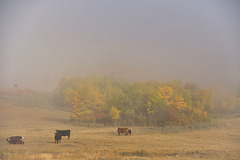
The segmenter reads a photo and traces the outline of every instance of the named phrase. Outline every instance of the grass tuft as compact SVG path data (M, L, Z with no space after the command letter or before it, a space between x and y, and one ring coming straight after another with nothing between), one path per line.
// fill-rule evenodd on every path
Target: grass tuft
M120 155L123 156L133 156L144 157L148 156L148 153L146 151L142 150L138 151L130 152L120 152Z
M4 160L9 158L10 154L11 153L1 151L1 159Z
M212 122L210 122L196 123L189 126L171 126L167 125L169 126L160 127L159 130L162 132L166 134L177 133L182 133L188 131L198 130L202 129L206 129L219 128L223 126L224 124L222 122L214 121Z

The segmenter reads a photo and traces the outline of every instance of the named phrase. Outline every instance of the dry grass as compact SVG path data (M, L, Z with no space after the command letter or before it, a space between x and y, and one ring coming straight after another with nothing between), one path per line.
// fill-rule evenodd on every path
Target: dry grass
M54 109L32 108L14 105L1 99L0 104L0 110L1 114L0 121L0 159L41 160L64 159L141 159L158 159L171 160L175 159L184 160L192 159L211 160L236 160L240 159L240 118L236 118L225 120L224 125L217 128L189 131L167 134L158 129L138 127L133 127L133 134L130 136L118 135L113 127L91 128L76 126L66 123L69 118L69 112L61 111ZM61 144L54 144L54 135L55 129L71 129L71 138L63 137ZM24 135L24 145L11 145L6 142L6 138L15 135Z

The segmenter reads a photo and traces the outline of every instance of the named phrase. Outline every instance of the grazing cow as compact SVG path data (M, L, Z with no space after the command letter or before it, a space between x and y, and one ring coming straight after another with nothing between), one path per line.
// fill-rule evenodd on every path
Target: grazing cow
M61 134L61 136L68 136L68 139L70 139L70 130L56 130L56 134L57 133Z
M63 136L59 133L55 133L55 143L58 142L56 143L61 142L61 136Z
M132 130L133 129L128 129L128 134L130 134L131 136Z
M125 133L125 135L128 135L129 131L129 129L127 128L122 128L116 127L116 129L118 133L119 137L120 135L120 133Z
M12 136L8 138L5 140L11 144L23 144L25 143L21 140L25 138L22 136Z

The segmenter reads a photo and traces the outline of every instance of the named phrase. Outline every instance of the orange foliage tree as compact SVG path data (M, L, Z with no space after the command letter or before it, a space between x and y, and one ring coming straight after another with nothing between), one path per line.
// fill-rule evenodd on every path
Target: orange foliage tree
M95 122L96 118L95 114L96 115L101 112L101 107L102 107L104 103L103 102L104 95L98 93L91 85L87 84L82 84L75 90L73 90L69 89L65 99L65 104L71 104L72 108L71 119L74 120L78 120L82 122Z
M161 98L165 101L168 106L165 111L167 116L167 117L166 121L169 121L168 124L187 125L197 122L202 122L208 120L207 115L207 109L211 110L213 106L213 92L210 90L203 90L195 89L192 91L192 95L181 87L178 83L177 81L175 85L174 82L173 82L167 84L163 87L158 87L159 93L158 93L160 97ZM169 86L168 84L175 87L174 88L174 89ZM187 100L184 99L185 96Z

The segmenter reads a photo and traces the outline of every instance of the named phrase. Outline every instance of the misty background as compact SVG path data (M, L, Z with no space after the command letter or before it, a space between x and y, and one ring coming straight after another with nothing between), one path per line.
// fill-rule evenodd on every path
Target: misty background
M155 80L160 81L167 81L180 80L184 83L189 82L194 83L203 88L212 88L218 93L235 92L240 85L240 1L208 0L154 1L141 0L121 1L99 0L85 1L70 0L66 1L53 0L29 1L6 0L8 1L0 1L0 88L9 88L18 83L19 87L51 92L57 85L60 78L64 76L109 76L120 77L130 82Z

